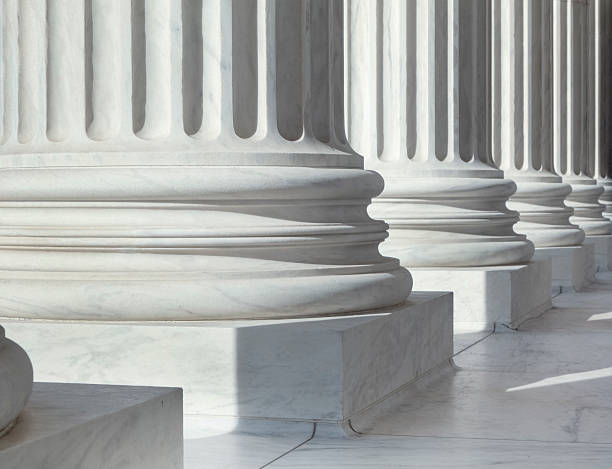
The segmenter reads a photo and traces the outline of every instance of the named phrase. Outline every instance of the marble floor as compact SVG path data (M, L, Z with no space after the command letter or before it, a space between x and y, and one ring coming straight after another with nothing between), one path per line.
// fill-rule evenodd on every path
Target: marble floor
M333 468L463 468L494 467L529 468L612 468L612 273L598 273L597 280L580 293L563 293L553 299L554 308L521 326L518 332L491 333L487 332L457 334L455 338L455 366L396 395L388 404L389 412L372 426L353 421L353 427L361 436L344 439L312 424L246 422L200 422L200 433L185 442L186 469L215 468L298 468L302 467Z

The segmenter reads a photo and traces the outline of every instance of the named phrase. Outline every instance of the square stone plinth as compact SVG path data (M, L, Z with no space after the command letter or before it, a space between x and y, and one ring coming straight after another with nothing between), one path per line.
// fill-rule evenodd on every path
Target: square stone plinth
M496 329L502 331L508 328L514 329L527 319L538 315L551 307L551 262L547 259L540 259L524 265L463 268L410 268L414 281L414 288L421 290L450 290L454 292L454 325L457 330L476 330L491 329L495 326L506 326Z
M533 259L544 259L549 258L552 262L552 288L554 293L558 293L568 291L578 291L591 281L595 274L596 270L594 244L585 244L581 246L560 247L550 248L537 248Z
M593 245L597 271L608 271L612 270L612 235L590 235L585 238L584 245Z
M7 334L29 353L38 380L175 386L184 388L185 413L196 414L320 421L341 423L450 358L452 354L452 294L427 292L412 294L407 304L372 314L307 319L232 321L133 323L110 323L1 320Z
M0 440L0 468L5 469L179 469L183 469L182 404L181 389L53 383L35 383L30 400L11 432Z

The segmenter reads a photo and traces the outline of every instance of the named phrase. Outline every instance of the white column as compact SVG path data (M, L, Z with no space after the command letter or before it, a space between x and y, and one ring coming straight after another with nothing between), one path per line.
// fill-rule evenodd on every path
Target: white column
M599 202L604 205L603 216L612 221L612 127L610 119L612 119L612 93L611 86L612 61L608 49L612 41L612 5L610 1L591 0L592 34L592 66L590 70L592 74L593 91L589 96L592 100L591 110L593 122L590 127L593 131L594 155L594 175L598 184L604 188L604 192L600 197Z
M514 180L517 185L517 192L510 197L508 207L519 212L520 220L515 227L516 231L526 234L536 247L555 247L580 245L586 236L580 228L568 221L574 210L565 205L564 201L571 192L571 186L563 181L553 170L553 109L559 101L554 101L553 88L554 66L560 65L553 60L553 8L558 9L560 2L523 0L493 0L493 22L496 27L493 54L499 64L494 70L493 84L496 100L493 110L494 133L500 137L494 146L494 157L507 178Z
M25 406L31 393L32 389L33 375L31 363L25 351L15 343L5 337L4 329L0 326L0 438L9 432L14 426L19 415Z
M555 170L563 176L563 181L571 184L572 192L567 199L567 204L574 209L574 214L569 220L582 228L587 235L599 235L612 233L612 223L602 216L604 206L597 201L604 191L594 178L594 152L590 151L589 138L590 132L588 91L589 67L589 3L585 0L574 0L567 2L554 2L555 54L560 65L559 72L563 79L554 82L558 87L554 92L559 95L560 104L554 111L557 116L555 130Z
M531 258L534 248L525 236L513 232L513 226L518 220L517 213L506 208L506 202L516 189L514 182L503 178L502 171L494 167L490 153L491 136L489 101L491 97L490 60L490 3L460 0L440 2L421 0L410 2L387 0L380 1L359 0L348 2L349 57L347 111L349 141L355 150L365 157L366 167L378 171L385 178L385 189L372 205L371 212L374 217L386 220L390 225L390 239L381 246L386 254L399 257L403 265L411 267L446 267L499 265L525 263Z
M384 183L376 173L364 171L361 158L335 149L343 142L343 129L334 116L343 114L330 103L342 103L342 73L341 8L336 0L314 13L309 2L203 0L201 9L198 2L151 0L134 3L116 0L93 0L89 12L76 0L3 1L3 97L3 131L0 182L0 306L6 316L32 318L122 320L181 320L286 317L359 312L403 303L411 288L410 276L395 259L380 256L377 245L387 237L386 224L369 218L365 209ZM17 107L11 99L14 92L20 96Z

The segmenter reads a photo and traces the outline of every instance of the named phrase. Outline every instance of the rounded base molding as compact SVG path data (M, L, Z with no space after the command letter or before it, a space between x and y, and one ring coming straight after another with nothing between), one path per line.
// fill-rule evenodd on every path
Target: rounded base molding
M517 192L509 198L508 208L518 211L520 220L515 226L515 231L526 235L531 242L537 247L559 247L580 245L584 240L586 233L578 226L569 222L573 209L566 206L564 202L573 189L569 184L558 182L522 182L517 182Z
M409 178L389 178L383 194L373 201L370 212L373 217L383 219L390 225L389 239L380 246L383 254L400 258L402 265L409 267L463 267L519 264L528 262L534 251L534 246L524 235L515 233L512 226L518 221L517 213L507 208L506 201L517 190L513 181L502 179L466 178L439 178L435 179Z
M604 217L612 221L612 180L603 180L598 183L604 188L604 192L600 197L599 202L604 205L604 209L602 215Z
M411 275L394 259L383 257L377 247L387 236L387 224L370 218L366 211L372 197L381 192L384 183L378 174L360 169L263 166L147 167L21 168L0 173L0 224L0 308L5 317L94 320L151 321L285 318L361 312L403 303L411 290Z
M574 215L570 218L570 222L577 225L584 231L586 235L601 235L612 234L612 222L602 215L605 207L599 201L600 196L604 193L604 187L597 185L593 179L591 184L577 183L572 185L572 192L567 199L567 205L574 209Z
M15 343L7 339L4 334L4 329L0 326L0 437L9 432L13 427L17 418L25 406L32 391L33 377L32 365L25 351Z

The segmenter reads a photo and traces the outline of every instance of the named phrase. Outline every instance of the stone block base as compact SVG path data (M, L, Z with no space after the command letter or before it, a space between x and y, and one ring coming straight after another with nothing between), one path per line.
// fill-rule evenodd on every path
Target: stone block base
M237 321L120 323L1 320L8 334L30 354L38 380L55 381L131 384L180 387L184 389L185 413L190 414L325 421L345 424L351 416L376 403L394 391L450 358L452 354L452 295L448 293L412 293L407 304L372 314L305 319Z
M5 469L82 469L86 468L113 469L119 468L142 469L183 469L182 402L181 390L137 387L50 383L35 383L31 398L11 432L0 440L0 468Z
M552 288L554 293L566 291L578 291L591 281L595 273L594 245L589 245L552 248L537 248L533 259L543 259L550 258L552 262Z
M594 250L595 262L597 271L608 271L612 270L612 235L590 235L585 238L584 245L593 245Z
M524 265L463 268L411 268L415 288L421 290L449 290L454 292L454 325L457 330L475 330L490 329L496 325L501 326L498 330L509 328L514 329L525 320L538 315L551 307L551 262L547 259L541 259Z

